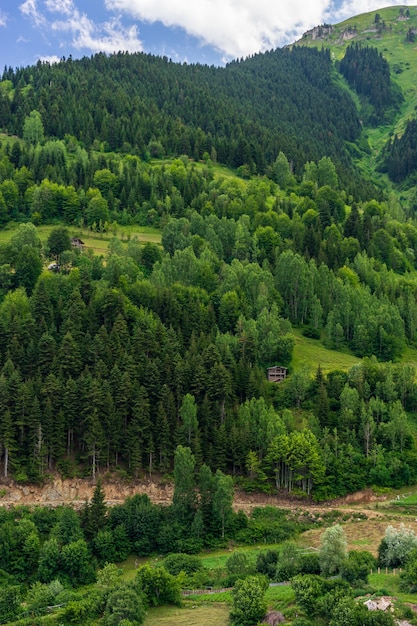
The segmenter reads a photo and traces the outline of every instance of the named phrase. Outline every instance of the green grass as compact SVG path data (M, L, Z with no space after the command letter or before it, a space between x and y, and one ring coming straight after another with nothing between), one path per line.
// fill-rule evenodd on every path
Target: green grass
M391 502L396 506L413 506L417 505L417 494L412 494L410 495Z
M417 594L408 593L400 591L400 579L399 574L395 575L392 573L385 574L381 573L382 574L373 574L369 576L369 583L374 589L387 591L390 595L394 596L399 600L403 602L417 603Z
M305 367L309 368L313 374L319 365L324 373L336 370L347 371L354 365L362 360L347 350L343 352L329 349L324 346L322 341L304 337L300 329L293 329L292 333L295 339L294 351L290 367L294 370L298 370ZM403 353L401 360L402 364L409 364L417 369L417 348L413 347L406 347Z
M402 133L408 120L415 117L415 105L417 93L417 86L415 80L416 54L416 43L406 43L407 30L417 28L417 11L415 7L408 7L410 11L410 19L405 21L399 21L399 6L376 10L351 18L334 26L333 32L324 39L311 40L308 36L296 43L313 47L325 47L330 48L333 60L340 60L344 55L348 45L358 42L375 47L379 50L389 63L393 80L399 85L403 93L405 100L401 107L393 125L380 126L374 129L367 128L366 133L371 149L371 155L363 155L359 165L362 170L373 177L376 183L384 186L386 191L394 189L386 174L381 174L375 171L380 151L388 139L393 129L395 134ZM377 11L386 25L386 29L380 34L375 31L375 15ZM349 29L356 30L356 36L351 39L346 39L341 35ZM350 90L355 100L357 100L356 94Z
M410 365L411 365L417 369L417 349L414 347L406 347L402 356L401 361Z
M204 604L196 606L192 604L187 603L184 608L170 607L159 607L148 611L146 618L144 622L144 626L228 626L229 622L229 615L230 607L225 602L216 604Z
M210 570L215 569L221 568L225 568L226 562L233 552L225 551L218 551L220 552L215 552L208 555L200 556L204 567Z
M341 352L325 348L320 340L311 339L303 336L299 330L295 329L293 332L295 339L295 343L293 357L291 364L293 369L300 369L303 367L309 367L314 372L319 365L324 373L334 370L338 370L347 371L354 365L360 362L360 359L348 352Z
M112 233L97 233L85 228L80 228L73 226L67 226L68 230L71 236L79 236L84 241L86 250L91 250L96 254L106 254L111 240L114 236ZM122 242L127 245L128 241L135 238L141 243L151 242L157 244L161 244L161 231L156 228L134 225L128 226L119 226L115 234ZM0 230L0 243L7 243L18 229L20 224L10 223ZM40 239L44 243L45 243L51 231L57 225L41 225L36 228Z
M284 586L269 587L266 592L266 598L269 608L276 610L283 611L289 606L295 602L295 593L290 585L282 585Z
M186 601L191 604L198 605L210 603L211 604L225 603L226 602L230 604L232 601L232 591L223 591L221 592L215 592L209 593L190 595L186 596Z

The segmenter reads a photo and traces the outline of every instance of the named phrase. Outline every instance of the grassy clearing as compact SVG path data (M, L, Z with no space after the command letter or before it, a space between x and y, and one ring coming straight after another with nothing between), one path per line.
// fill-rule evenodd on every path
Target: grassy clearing
M354 365L360 362L359 358L348 352L340 352L325 348L319 340L311 339L303 336L298 329L292 331L295 338L295 343L293 357L291 364L293 369L298 369L308 366L314 372L319 365L324 373L334 370L338 370L347 371Z
M195 605L203 605L208 603L210 604L227 603L231 604L232 600L232 591L226 591L218 592L214 591L201 594L190 595L186 596L186 602Z
M122 573L121 575L122 579L126 581L130 581L134 579L137 573L138 568L146 563L150 563L151 565L155 565L158 559L150 557L137 557L131 554L126 560L118 564L118 566Z
M417 494L409 494L411 495L400 498L398 501L396 500L390 503L396 506L413 506L417 505Z
M390 524L396 527L403 521L405 521L406 526L412 527L414 531L417 531L417 522L413 521L404 520L395 516L391 517L388 515L380 518L365 520L344 524L343 527L347 538L349 550L367 550L377 557L379 545L385 533L386 528ZM324 528L305 531L299 540L300 545L318 548L320 545L320 538Z
M409 602L415 604L417 603L417 594L407 593L400 591L400 577L398 574L394 575L393 573L384 574L373 574L369 576L369 582L371 586L377 590L383 591L403 602Z
M417 369L417 349L413 347L406 347L406 348L403 353L401 361L410 365L411 365Z
M271 550L278 549L279 544L261 544L263 545L247 546L240 548L231 550L231 549L219 551L205 555L200 555L203 565L208 569L225 568L227 559L236 552L244 553L247 557L249 562L255 563L258 554L267 550Z
M347 371L354 365L360 362L360 358L347 351L342 352L326 348L321 341L309 338L303 336L300 329L293 329L292 334L294 335L295 341L293 356L291 363L291 369L296 370L306 367L310 368L313 375L319 365L324 373L336 370ZM411 347L406 347L401 359L402 363L411 365L417 369L417 348Z
M201 624L201 626L208 626L212 624L228 624L228 618L232 597L230 593L195 596L188 599L185 604L183 609L166 608L149 611L145 626L153 626L153 624ZM269 587L266 592L266 599L269 609L284 611L295 602L295 595L290 585ZM180 621L188 618L190 620L199 619L202 621ZM176 621L163 621L171 619Z
M144 624L144 626L227 626L229 623L229 607L225 602L213 604L204 604L197 606L188 603L184 608L168 607L159 607L148 611Z
M266 592L266 598L269 608L276 610L283 611L289 606L295 602L295 593L290 585L281 585L283 586L269 587Z
M96 254L106 254L111 240L116 235L126 246L129 240L136 239L141 243L149 242L159 244L161 243L161 233L159 229L148 227L143 227L136 225L119 226L115 234L109 233L97 233L85 228L80 228L69 226L68 229L70 236L79 236L85 244L85 248L92 251ZM0 243L7 243L18 229L20 224L10 223L4 228L0 230ZM45 243L51 231L57 225L41 225L36 228L41 242Z

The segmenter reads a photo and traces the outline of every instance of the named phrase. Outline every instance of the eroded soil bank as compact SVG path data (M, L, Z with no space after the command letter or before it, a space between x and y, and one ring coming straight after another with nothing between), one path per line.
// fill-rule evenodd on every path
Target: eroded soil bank
M91 499L95 486L95 482L91 480L78 478L70 479L63 479L58 476L53 476L43 485L33 485L19 484L12 481L7 482L0 482L0 506L20 505L59 506L63 504L70 504L76 507L81 507L85 501ZM354 505L365 506L378 501L383 501L385 497L377 496L370 490L366 490L329 502L318 504L305 500L294 499L277 495L270 495L254 493L249 494L236 490L233 507L237 510L241 509L248 513L253 507L270 505L285 508L310 508L313 512ZM171 504L173 492L173 483L149 479L136 481L126 481L103 479L102 484L108 505L120 504L128 497L138 494L146 494L156 504Z

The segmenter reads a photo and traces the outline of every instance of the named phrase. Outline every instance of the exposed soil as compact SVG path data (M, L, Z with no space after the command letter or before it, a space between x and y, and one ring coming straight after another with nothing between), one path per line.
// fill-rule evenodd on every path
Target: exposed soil
M350 495L345 497L317 504L308 499L294 498L284 494L280 495L269 495L257 493L251 494L239 491L235 491L234 508L237 510L241 509L248 513L254 508L260 506L275 506L280 508L295 509L306 509L313 513L323 513L335 509L343 509L347 511L355 511L359 512L363 509L368 517L378 517L385 514L377 510L369 509L370 504L386 501L386 496L376 496L370 488Z
M33 485L19 484L12 481L0 482L0 504L7 506L20 504L22 505L59 506L63 504L81 505L92 497L95 486L95 481L77 478L69 479L63 479L58 476L53 476L43 485ZM324 512L332 509L353 507L357 512L362 507L386 498L377 496L370 490L365 490L340 499L318 504L313 503L307 499L292 498L285 495L271 495L256 493L249 494L238 490L235 492L234 505L235 510L243 510L248 513L255 507L264 506L274 506L291 509L307 509L312 512ZM122 481L103 478L102 483L108 505L113 505L121 503L128 497L137 494L146 494L156 504L170 504L173 496L173 483L148 479L137 481ZM367 517L371 514L380 515L379 511L372 511L366 508Z
M381 540L388 524L398 525L402 520L417 533L417 520L410 516L404 517L389 508L384 508L384 501L388 500L388 496L377 496L370 490L364 490L339 499L317 504L307 499L290 497L286 494L271 495L256 493L247 493L235 490L234 510L242 510L248 514L257 506L273 506L299 512L301 516L306 510L319 521L325 514L337 509L342 514L334 521L349 522L344 525L349 549L369 550L376 555ZM45 485L24 485L13 482L0 482L0 505L9 507L14 505L43 506L55 507L67 504L80 509L86 501L91 499L96 483L92 480L76 478L64 480L57 475L49 478ZM123 503L127 497L137 494L146 494L153 503L167 505L171 503L173 494L173 483L154 479L144 479L136 481L117 480L106 475L102 477L102 486L106 496L107 504L111 506ZM322 523L302 534L301 542L307 547L318 547L323 529Z
M56 476L51 478L43 485L26 485L18 484L12 481L5 483L0 481L0 504L5 506L20 505L59 506L65 504L70 504L76 507L81 506L92 497L96 483L92 480L76 478L72 479L63 479ZM108 505L120 504L128 497L137 494L147 494L152 502L159 504L168 504L172 501L173 485L169 483L156 482L150 480L138 482L125 482L113 480L103 480L102 485Z

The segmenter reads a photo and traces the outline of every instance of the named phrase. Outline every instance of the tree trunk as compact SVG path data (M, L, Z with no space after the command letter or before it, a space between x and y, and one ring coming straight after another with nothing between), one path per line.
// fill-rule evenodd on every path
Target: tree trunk
M4 475L6 479L8 476L8 471L9 455L9 451L7 446L5 447L4 464Z

